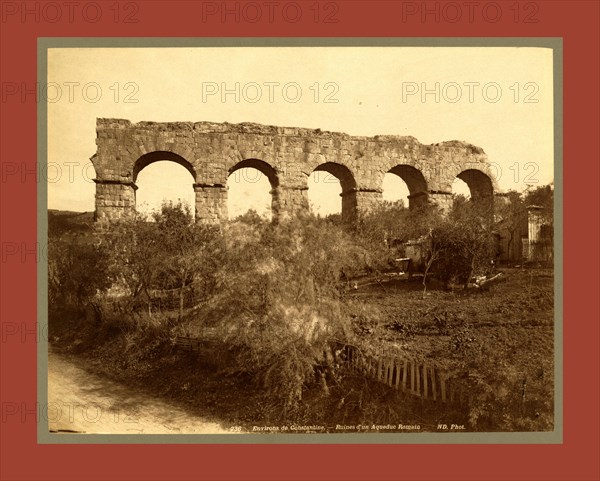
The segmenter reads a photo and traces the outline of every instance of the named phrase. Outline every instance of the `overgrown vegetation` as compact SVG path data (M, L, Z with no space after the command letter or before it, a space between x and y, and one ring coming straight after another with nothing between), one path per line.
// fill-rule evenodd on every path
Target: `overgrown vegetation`
M125 381L142 382L158 393L226 418L231 423L305 422L310 424L415 423L432 430L450 416L475 430L548 430L553 426L552 272L507 271L508 280L487 292L466 289L474 275L487 273L494 255L490 207L461 200L447 217L428 204L413 210L390 204L363 218L355 230L348 230L332 219L319 219L309 216L272 224L251 213L220 227L195 224L190 211L180 204L166 204L150 218L137 218L113 224L110 229L51 227L49 245L50 337L56 347L85 357L97 370ZM431 405L345 370L335 355L335 346L349 343L371 352L398 352L432 361L453 373L470 395L468 407ZM402 254L404 240L421 239L423 276L411 281L388 277L386 273L397 268L393 260ZM173 340L178 336L196 337L204 346L199 358L173 349ZM457 292L445 289L459 285Z

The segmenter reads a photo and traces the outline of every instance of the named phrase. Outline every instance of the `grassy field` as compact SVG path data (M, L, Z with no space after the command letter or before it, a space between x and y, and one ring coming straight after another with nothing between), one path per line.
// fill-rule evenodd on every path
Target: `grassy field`
M387 280L380 283L372 282L351 293L347 302L353 312L357 335L374 342L385 343L405 351L411 352L413 356L436 359L440 362L449 361L452 341L460 331L471 332L472 342L495 346L513 356L524 354L538 353L547 357L553 350L553 287L554 277L551 269L501 269L504 279L488 290L476 289L450 291L429 288L424 297L421 278L410 280Z
M519 269L502 269L504 280L486 290L473 289L450 292L439 289L429 289L424 297L420 281L391 280L387 282L373 283L358 290L349 297L350 310L355 312L354 327L358 338L377 352L395 352L428 362L454 373L474 398L469 409L468 420L473 430L551 430L553 426L554 352L554 277L551 269Z

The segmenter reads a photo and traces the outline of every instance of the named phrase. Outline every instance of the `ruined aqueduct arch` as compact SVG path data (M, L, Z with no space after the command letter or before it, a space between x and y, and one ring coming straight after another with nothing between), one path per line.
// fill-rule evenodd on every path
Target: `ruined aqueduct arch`
M236 170L246 167L256 168L268 178L272 187L273 218L285 217L308 209L307 180L312 171L326 171L339 178L342 188L342 216L347 220L354 220L359 213L367 211L382 199L382 183L385 174L389 172L399 175L406 183L410 192L409 201L412 206L428 198L447 210L452 201L452 184L457 176L468 184L473 198L492 198L497 189L486 155L481 148L459 141L444 142L432 145L423 145L412 137L391 136L355 137L344 134L300 128L277 127L248 123L236 124L201 122L156 123L97 118L97 152L91 159L96 171L96 220L108 221L132 214L135 210L136 179L142 169L155 161L166 160L175 162L185 167L194 179L196 218L198 222L215 223L227 218L227 178Z

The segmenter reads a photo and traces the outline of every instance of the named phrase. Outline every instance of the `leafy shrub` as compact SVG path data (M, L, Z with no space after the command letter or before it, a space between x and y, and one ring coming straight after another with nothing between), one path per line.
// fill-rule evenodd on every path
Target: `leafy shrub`
M449 335L449 320L448 311L444 311L444 312L440 314L436 314L433 316L434 322L435 327L440 335Z
M466 324L452 331L450 341L450 349L463 355L465 355L471 352L478 347L477 338L468 324Z
M227 367L232 372L249 374L264 391L272 416L285 418L298 410L305 390L323 381L315 375L315 367L323 362L323 354L332 339L345 339L349 332L349 327L340 305L340 279L343 270L352 268L354 261L351 239L340 227L331 226L324 230L322 221L308 218L292 220L278 224L234 224L227 226L223 233L225 249L215 275L217 289L204 310L203 319L210 323L233 355L233 364Z
M415 327L410 323L400 319L396 319L386 326L387 328L395 331L403 337L408 338L414 337L416 333Z
M48 248L48 290L50 309L57 310L68 308L74 308L83 313L87 305L97 293L104 291L110 287L111 279L109 274L110 258L110 253L103 244L94 237L86 238L50 237Z

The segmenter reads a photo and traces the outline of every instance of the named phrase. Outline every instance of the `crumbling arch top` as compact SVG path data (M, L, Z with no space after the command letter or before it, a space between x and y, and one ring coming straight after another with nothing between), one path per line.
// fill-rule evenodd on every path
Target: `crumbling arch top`
M459 173L456 177L465 182L469 188L472 200L476 200L488 198L493 198L494 190L492 179L486 174L480 170L472 169L468 169Z
M342 193L345 193L354 189L356 189L357 185L356 181L352 173L349 168L341 164L333 162L326 162L317 166L313 171L314 172L323 171L329 173L335 177L339 180L342 188Z
M267 177L272 187L275 188L279 185L279 179L276 170L268 163L262 160L258 159L250 158L252 159L245 159L237 163L232 167L228 171L228 177L237 171L243 168L253 168L257 170Z
M160 161L169 161L174 162L184 167L192 176L195 183L197 179L197 174L192 164L187 160L181 156L175 153L167 151L154 151L145 154L138 158L134 164L133 168L132 177L133 182L135 183L139 174L144 168L153 163Z
M427 182L422 172L413 166L405 164L398 164L388 171L388 173L394 174L401 178L407 185L410 195L413 195L421 193L426 193L428 190Z

